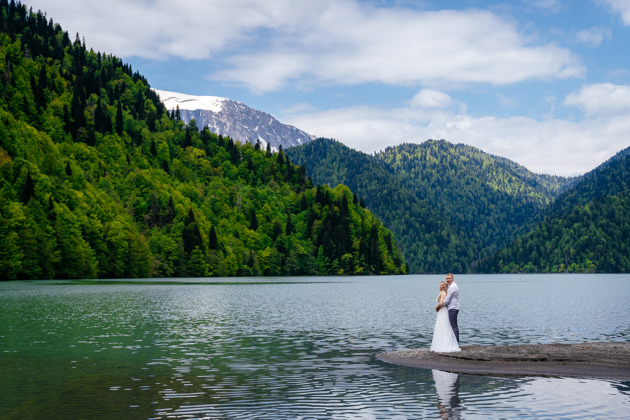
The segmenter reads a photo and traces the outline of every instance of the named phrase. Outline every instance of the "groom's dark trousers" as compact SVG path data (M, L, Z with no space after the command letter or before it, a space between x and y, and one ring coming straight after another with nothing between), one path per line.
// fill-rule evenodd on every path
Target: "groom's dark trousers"
M458 321L457 319L459 310L455 309L451 309L453 310L448 310L449 320L453 331L456 337L458 343L459 345L459 336Z

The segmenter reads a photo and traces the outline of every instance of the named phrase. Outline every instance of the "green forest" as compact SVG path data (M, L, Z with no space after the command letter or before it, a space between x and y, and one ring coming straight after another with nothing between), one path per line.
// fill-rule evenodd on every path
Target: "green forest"
M490 155L470 146L452 144L445 141L428 141L422 144L405 144L387 149L371 156L351 149L334 140L320 139L286 151L296 163L308 163L307 172L315 182L347 185L365 200L366 205L397 237L412 272L433 273L453 271L458 272L476 271L484 259L490 256L532 226L537 215L552 202L557 195L574 181L566 178L534 174L506 159Z
M532 173L525 168L507 159L490 155L470 146L432 140L419 144L404 144L370 155L355 151L334 140L320 139L286 151L296 163L308 163L307 173L315 182L347 185L360 196L367 206L396 235L411 272L434 273L451 271L460 272L628 272L630 251L630 220L628 150L622 152L588 174L577 178L566 178Z
M463 239L461 245L471 252L470 258L463 262L468 270L476 271L482 260L531 228L535 224L537 215L556 199L560 193L571 184L572 180L561 177L536 174L509 160L488 154L476 148L466 145L433 140L420 144L406 144L388 149L374 156L388 165L398 177L404 179L410 184L415 195L421 197L438 210L443 219L458 232Z
M542 222L528 233L483 263L482 271L496 272L630 272L630 149L629 147L584 176L577 185L560 196L544 213Z
M15 1L1 0L0 21L0 279L109 278L144 277L293 275L406 274L407 267L394 237L347 186L314 185L303 166L294 165L283 150L276 152L215 134L191 122L186 126L175 110L166 110L146 79L117 57L88 49L78 35L73 39L53 20Z
M466 247L462 233L443 218L438 208L432 204L425 196L416 194L413 186L410 180L397 176L386 163L369 155L354 150L336 141L328 139L318 139L305 145L288 149L287 152L295 162L308 163L307 171L314 181L332 185L345 184L358 194L367 207L392 231L399 242L410 268L410 272L463 272L466 268L466 262L473 258L472 250Z

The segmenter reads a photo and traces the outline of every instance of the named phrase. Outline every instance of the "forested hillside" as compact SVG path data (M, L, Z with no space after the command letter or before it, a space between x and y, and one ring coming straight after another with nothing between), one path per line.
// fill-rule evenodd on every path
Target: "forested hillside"
M561 195L545 213L545 218L536 229L516 241L483 264L482 270L500 272L630 272L630 147L586 175L571 189Z
M313 186L302 167L294 166L282 151L276 153L216 135L192 122L186 126L174 113L168 114L146 79L114 56L88 50L77 34L73 42L65 31L42 13L34 13L21 4L2 0L0 14L0 241L0 279L85 278L106 278L168 276L219 276L242 275L405 273L405 264L389 231L367 210L360 206L348 187Z
M560 177L534 174L506 159L489 155L470 146L452 144L445 141L428 141L420 145L408 144L390 148L373 156L354 151L334 141L322 139L286 151L294 161L307 165L307 172L315 182L348 185L364 199L367 206L396 234L412 272L477 271L482 260L532 226L534 219L572 180Z
M306 166L308 175L316 182L332 185L345 184L358 194L372 212L378 216L397 238L412 272L438 272L453 271L460 272L467 271L467 264L474 256L473 250L466 246L467 241L463 233L450 224L443 216L439 208L424 195L416 194L412 181L393 172L392 167L381 160L354 150L336 141L328 139L318 139L305 145L289 149L285 152L295 161Z
M493 156L473 147L461 144L453 144L443 140L425 142L421 144L407 144L389 148L375 156L389 165L395 173L412 184L416 195L423 197L439 209L450 225L462 231L467 240L466 246L474 251L475 258L468 262L471 269L476 270L479 259L490 254L505 245L532 226L537 215L565 188L570 184L571 180L562 177L534 174L523 167L504 158Z

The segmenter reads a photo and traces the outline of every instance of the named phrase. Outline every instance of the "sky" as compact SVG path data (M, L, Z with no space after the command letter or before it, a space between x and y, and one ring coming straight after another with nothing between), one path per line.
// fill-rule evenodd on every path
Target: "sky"
M354 149L371 153L404 143L421 143L432 138L474 146L488 153L513 160L536 173L573 176L586 173L630 145L630 0L513 0L509 1L387 0L107 0L32 0L22 2L35 11L40 10L69 33L72 40L78 32L88 48L119 57L147 78L152 88L194 95L227 97L262 111L314 135L333 138Z

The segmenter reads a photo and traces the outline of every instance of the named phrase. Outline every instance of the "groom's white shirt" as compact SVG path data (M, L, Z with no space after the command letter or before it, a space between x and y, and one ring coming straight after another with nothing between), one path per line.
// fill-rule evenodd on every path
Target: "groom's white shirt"
M446 306L448 310L459 310L459 302L458 304L459 296L459 290L457 284L453 281L449 286L447 290L447 295L442 304L442 306Z

